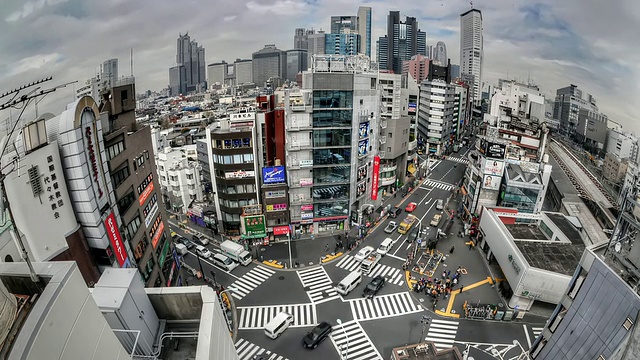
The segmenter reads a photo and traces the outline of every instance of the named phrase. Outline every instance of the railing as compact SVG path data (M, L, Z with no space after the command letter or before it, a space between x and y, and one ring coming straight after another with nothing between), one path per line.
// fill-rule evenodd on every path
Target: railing
M379 140L380 142L380 144L385 144L387 139L385 138L387 138L386 135L385 136L381 136Z
M386 129L388 124L387 125L387 121L385 120L384 120L380 122L380 128L382 129Z
M383 172L393 171L397 169L397 164L381 164L380 167L380 171Z

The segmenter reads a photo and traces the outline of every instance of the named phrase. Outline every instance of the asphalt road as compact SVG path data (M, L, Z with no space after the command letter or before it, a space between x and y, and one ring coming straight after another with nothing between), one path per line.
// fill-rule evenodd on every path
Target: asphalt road
M348 296L341 296L335 292L334 285L360 265L348 254L323 266L284 271L253 263L248 266L239 266L230 272L218 268L204 258L200 261L207 277L214 270L216 281L228 288L238 289L233 294L238 311L239 327L237 346L241 360L252 359L253 355L263 353L266 359L276 359L280 356L289 359L340 359L340 350L351 358L363 356L363 360L370 359L389 358L391 349L398 346L419 342L422 334L426 337L440 336L439 346L458 346L463 350L468 343L479 360L491 344L508 344L496 349L511 354L517 350L507 347L515 339L526 348L535 338L536 333L544 324L500 323L438 317L423 307L421 302L408 291L402 265L407 255L407 236L397 233L387 234L382 230L390 220L386 219L360 245L377 247L387 236L394 240L393 248ZM402 203L402 209L410 202L416 202L418 206L413 213L434 237L435 230L428 225L433 215L442 211L434 209L437 199L446 199L465 171L464 160L454 161L446 160L435 163L428 180ZM313 326L322 321L328 321L335 326L333 334L316 349L310 350L302 348L301 339ZM294 313L294 324L277 339L273 340L264 336L263 327L279 310ZM379 273L387 279L387 283L373 300L361 298L362 291L371 278ZM185 255L185 262L195 268L199 268L195 254ZM432 318L424 328L420 321L423 314ZM394 221L400 222L407 215L404 211ZM470 256L480 256L475 252L469 252ZM455 158L464 158L458 153ZM213 245L207 246L215 251ZM177 229L178 234L185 233Z

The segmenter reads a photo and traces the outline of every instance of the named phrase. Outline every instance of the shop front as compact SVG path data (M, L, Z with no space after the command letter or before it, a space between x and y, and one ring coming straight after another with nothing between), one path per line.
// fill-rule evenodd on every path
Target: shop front
M269 237L269 241L277 242L286 241L289 239L289 235L292 228L288 225L283 225L281 226L275 226L271 228L268 228L267 231Z
M345 227L345 223L347 219L347 216L342 216L340 217L324 218L316 219L317 224L317 230L318 234L335 233L342 232L346 229Z

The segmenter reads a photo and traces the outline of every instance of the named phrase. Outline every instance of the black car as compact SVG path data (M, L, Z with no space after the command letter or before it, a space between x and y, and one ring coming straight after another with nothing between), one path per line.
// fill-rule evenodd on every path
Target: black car
M420 231L419 227L414 225L408 234L407 239L409 242L413 243L419 237Z
M389 216L392 218L397 218L397 217L402 211L402 209L401 208L396 206L390 209Z
M327 338L332 331L332 325L327 322L322 322L315 327L308 333L306 335L302 340L303 346L306 348L311 348L315 349L323 340Z
M378 292L385 284L385 278L381 275L379 275L375 277L368 283L363 292L363 297L366 297L373 298Z
M179 236L177 240L180 243L186 246L187 248L188 249L192 249L195 245L194 243L183 237Z

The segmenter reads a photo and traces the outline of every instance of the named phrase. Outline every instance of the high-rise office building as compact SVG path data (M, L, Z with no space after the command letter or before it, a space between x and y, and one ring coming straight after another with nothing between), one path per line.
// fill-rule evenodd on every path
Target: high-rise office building
M483 52L483 41L482 14L480 10L476 9L472 9L460 15L460 60L461 72L464 76L466 74L473 75L473 81L472 92L474 104L478 105L481 100L482 82Z
M557 89L554 106L553 117L560 121L560 133L565 136L574 137L579 120L579 110L584 109L594 112L598 111L596 100L591 94L585 93L575 85L572 84L563 88Z
M437 65L443 66L448 63L447 62L447 52L445 43L441 41L439 41L436 45L434 50L435 52L433 60L437 61Z
M402 70L402 62L409 59L416 54L426 55L427 48L426 43L426 33L418 29L418 21L413 17L406 17L404 22L400 21L400 11L391 11L388 16L387 23L386 45L387 54L385 63L379 62L379 66L381 70L390 70L400 74ZM382 59L382 55L378 49L378 59ZM384 41L382 36L378 43L383 43Z
M372 8L367 6L361 6L358 8L357 19L357 30L360 35L360 39L361 43L360 48L360 52L367 56L371 57L371 32L372 12Z
M227 70L228 64L224 61L207 65L208 71L208 85L210 86L218 84L221 85L225 83L225 78L227 74Z
M113 87L118 79L118 58L114 58L104 61L102 65L101 78L104 83L105 81L105 89L109 89L109 88Z
M206 88L206 72L205 51L203 47L198 45L196 41L192 41L188 33L184 35L180 34L177 40L177 44L176 65L170 69L170 87L171 95L176 95L180 93L195 92ZM184 71L179 68L184 66ZM185 88L183 90L183 83Z
M338 33L325 34L325 54L334 55L355 55L360 53L361 42L361 38L359 34L355 33L350 33L349 32L337 34Z
M273 81L283 81L286 77L287 67L286 52L276 48L275 44L269 44L264 46L264 48L252 54L253 81L257 86L262 87L271 79Z
M300 28L296 28L295 31L294 36L293 49L308 49L308 36L315 33L315 30L311 29Z
M286 51L287 66L286 73L286 79L291 81L295 81L297 74L303 71L306 71L308 66L308 54L306 49L292 49Z
M336 34L351 32L354 32L358 30L357 25L358 25L356 16L331 16L331 33Z
M381 70L385 70L387 66L388 60L387 55L388 57L388 39L386 35L378 39L376 43L377 54L376 61L378 65Z
M253 82L253 74L252 59L236 59L234 65L235 83L238 85L248 84Z
M325 54L325 39L326 35L324 31L321 30L315 33L307 35L308 47L307 46L308 55L308 64L312 64L311 63L313 55L320 55Z

